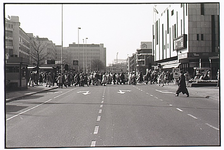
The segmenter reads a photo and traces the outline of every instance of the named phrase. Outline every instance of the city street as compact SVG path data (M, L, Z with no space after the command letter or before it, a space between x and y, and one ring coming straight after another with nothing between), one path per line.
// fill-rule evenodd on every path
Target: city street
M6 147L11 148L55 147L112 147L117 146L121 147L144 146L146 147L151 146L220 146L219 100L190 94L190 98L182 94L175 98L175 92L178 87L169 88L169 86L164 86L139 84L137 85L114 85L100 86L59 88L29 96L6 103Z

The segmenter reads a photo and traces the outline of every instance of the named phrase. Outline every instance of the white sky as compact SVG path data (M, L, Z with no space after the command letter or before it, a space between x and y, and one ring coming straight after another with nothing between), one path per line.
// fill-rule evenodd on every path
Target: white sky
M128 55L130 56L139 48L142 41L152 41L152 33L153 11L152 7L154 4L109 4L104 5L95 3L96 4L63 4L63 46L65 47L74 42L78 43L78 27L82 27L79 31L79 43L83 43L83 40L87 38L84 42L90 44L94 43L97 44L103 43L107 51L107 65L113 61L116 57L118 51L118 59L126 59ZM61 25L62 5L54 4L6 4L5 7L5 17L12 16L19 16L20 26L26 33L32 33L36 36L42 37L46 37L57 45L61 45Z

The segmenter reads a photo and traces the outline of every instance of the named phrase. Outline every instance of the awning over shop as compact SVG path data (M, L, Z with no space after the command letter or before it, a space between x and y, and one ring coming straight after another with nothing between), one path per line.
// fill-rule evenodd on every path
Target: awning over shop
M168 64L161 67L164 69L175 68L179 66L180 64L181 63L177 63L173 64Z

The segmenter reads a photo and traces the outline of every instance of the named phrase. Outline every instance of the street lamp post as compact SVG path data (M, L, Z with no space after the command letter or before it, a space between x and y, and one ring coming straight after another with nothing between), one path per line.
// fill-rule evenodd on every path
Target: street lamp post
M62 3L61 16L61 75L63 71L62 57L63 45L63 5Z
M83 40L83 73L84 71L84 38Z
M87 69L87 55L88 51L85 52L87 52L86 55L86 71ZM87 40L88 38L86 36L86 50L87 48Z
M78 62L79 60L79 29L81 29L81 27L78 27ZM78 72L80 68L79 67L79 62L78 65Z

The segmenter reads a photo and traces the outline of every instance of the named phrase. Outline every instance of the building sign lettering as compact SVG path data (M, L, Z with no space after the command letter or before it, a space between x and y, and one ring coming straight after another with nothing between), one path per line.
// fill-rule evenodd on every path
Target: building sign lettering
M187 36L188 35L184 34L183 35L174 40L174 50L180 50L186 48L187 48Z

